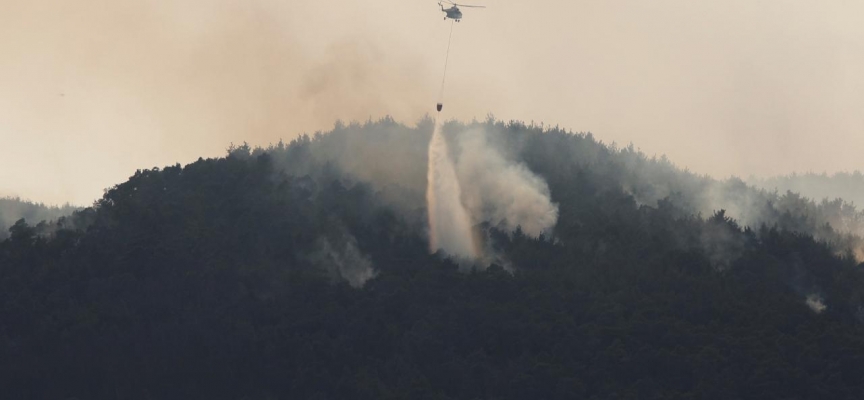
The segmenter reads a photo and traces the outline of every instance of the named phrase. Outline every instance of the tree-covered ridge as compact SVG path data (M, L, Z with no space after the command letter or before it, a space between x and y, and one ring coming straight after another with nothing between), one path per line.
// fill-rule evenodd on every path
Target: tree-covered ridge
M9 228L21 218L34 223L45 221L46 223L54 221L63 216L67 216L80 208L67 204L60 206L54 206L31 202L15 197L0 197L0 239L4 239L8 237Z
M751 186L735 177L723 181L678 168L665 157L649 157L630 145L624 148L599 142L589 133L576 134L562 129L524 124L518 121L503 122L491 119L468 124L452 121L445 125L456 158L460 158L459 137L482 131L492 138L491 144L513 159L525 164L549 183L553 199L568 189L568 180L572 174L589 173L595 176L596 184L629 194L638 204L655 208L668 201L683 215L707 217L722 209L741 225L755 229L763 225L800 232L830 243L840 252L854 251L864 258L860 237L864 237L864 212L851 203L839 198L814 200L791 191L770 191ZM342 173L371 184L379 191L399 199L394 205L416 211L423 204L426 186L426 150L433 121L425 119L412 129L384 118L376 123L346 125L339 123L334 130L325 134L317 133L311 137L304 135L287 146L282 143L266 148L239 147L233 155L271 153L283 169L294 174L312 173L324 166L340 169Z
M552 398L858 399L864 394L860 378L864 364L864 267L841 249L857 238L840 235L818 215L827 206L759 191L738 183L720 183L676 169L670 162L596 142L590 135L496 121L446 125L454 156L461 157L458 137L483 129L502 153L544 178L560 213L553 231L536 237L503 229L499 221L484 221L475 227L496 264L458 265L440 254L428 255L423 196L429 121L408 128L387 119L365 124L338 125L331 131L260 149L233 146L228 157L141 171L108 191L95 205L60 221L51 234L38 234L41 228L18 222L0 246L0 383L9 398L206 398L503 399ZM698 215L717 198L765 219L746 228L727 210ZM746 208L761 196L770 200L754 211ZM825 242L814 236L848 240Z

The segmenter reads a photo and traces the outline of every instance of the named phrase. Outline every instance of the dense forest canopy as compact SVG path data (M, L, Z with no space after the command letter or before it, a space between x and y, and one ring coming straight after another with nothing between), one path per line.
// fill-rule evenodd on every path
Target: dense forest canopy
M333 130L262 148L231 146L226 157L136 172L129 180L110 188L96 204L50 224L15 223L0 248L0 384L11 398L458 399L679 399L864 398L864 267L861 263L864 214L842 200L813 201L798 194L757 189L738 179L720 181L678 169L666 158L650 158L630 146L606 145L589 135L511 121L449 122L443 125L483 257L467 261L429 252L426 204L427 150L434 122L426 119L411 128L387 118L376 122L337 124ZM525 185L512 187L495 176L510 173ZM538 214L550 223L535 224Z

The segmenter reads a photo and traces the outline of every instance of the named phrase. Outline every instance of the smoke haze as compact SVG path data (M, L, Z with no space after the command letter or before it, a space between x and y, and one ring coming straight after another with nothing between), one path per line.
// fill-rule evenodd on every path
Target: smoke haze
M434 1L384 1L368 3L326 1L289 3L272 0L230 1L37 0L28 2L0 0L0 141L7 150L0 164L0 195L15 195L41 202L88 204L105 188L128 177L135 169L191 161L198 157L221 155L230 141L263 145L332 126L333 120L364 120L390 114L399 121L413 122L434 106L448 27ZM716 176L768 176L800 171L851 171L860 168L860 157L853 149L864 148L864 122L859 113L864 101L864 27L860 22L864 4L849 2L736 1L719 3L685 3L671 0L602 2L548 0L539 2L486 2L487 9L467 11L454 31L446 106L453 117L465 120L491 112L503 120L542 121L592 133L606 142L635 143L648 154L666 154L681 166Z
M857 170L852 173L839 173L831 175L810 173L802 174L794 174L763 179L752 177L748 179L748 183L767 190L776 190L781 192L792 191L815 200L833 200L837 198L841 198L860 207L864 204L864 174Z
M0 241L9 236L9 228L15 224L18 220L23 218L26 223L33 225L37 224L43 221L49 222L54 221L61 217L71 215L77 208L67 204L63 206L47 206L43 204L32 203L15 198L6 198L0 197Z

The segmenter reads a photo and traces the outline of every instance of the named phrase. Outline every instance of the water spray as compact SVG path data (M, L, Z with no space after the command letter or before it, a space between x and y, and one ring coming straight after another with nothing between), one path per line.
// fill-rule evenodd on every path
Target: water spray
M436 119L435 126L428 150L427 200L430 235L429 249L431 254L441 249L450 255L468 259L476 259L478 255L472 232L472 224L470 216L462 202L462 192L453 161L450 156L446 139L441 132L440 120Z
M459 4L449 2L453 7L441 10L448 14L444 19L452 19L451 23L439 96L436 106L437 112L434 129L430 142L428 152L427 200L430 235L429 249L431 253L441 250L450 255L465 259L477 259L479 255L472 231L472 221L468 211L463 203L462 192L453 161L450 156L446 138L442 135L441 115L449 56L452 40L454 23L459 21L462 15L458 8Z

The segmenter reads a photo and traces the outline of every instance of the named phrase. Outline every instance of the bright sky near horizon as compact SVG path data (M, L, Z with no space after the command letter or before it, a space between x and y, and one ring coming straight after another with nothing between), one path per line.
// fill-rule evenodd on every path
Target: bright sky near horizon
M261 145L332 127L335 120L364 120L389 115L410 125L435 108L450 25L434 0L320 1L303 2L267 0L0 0L0 193L44 202L88 205L108 187L123 181L137 169L191 162L200 157L222 156L231 142ZM490 112L500 119L542 122L578 131L589 131L604 142L633 143L648 154L665 154L679 166L720 177L864 169L861 154L864 144L864 2L847 0L826 2L786 0L703 2L662 0L580 1L549 0L527 1L475 0L489 8L464 10L465 19L455 26L446 88L445 117L482 120Z

